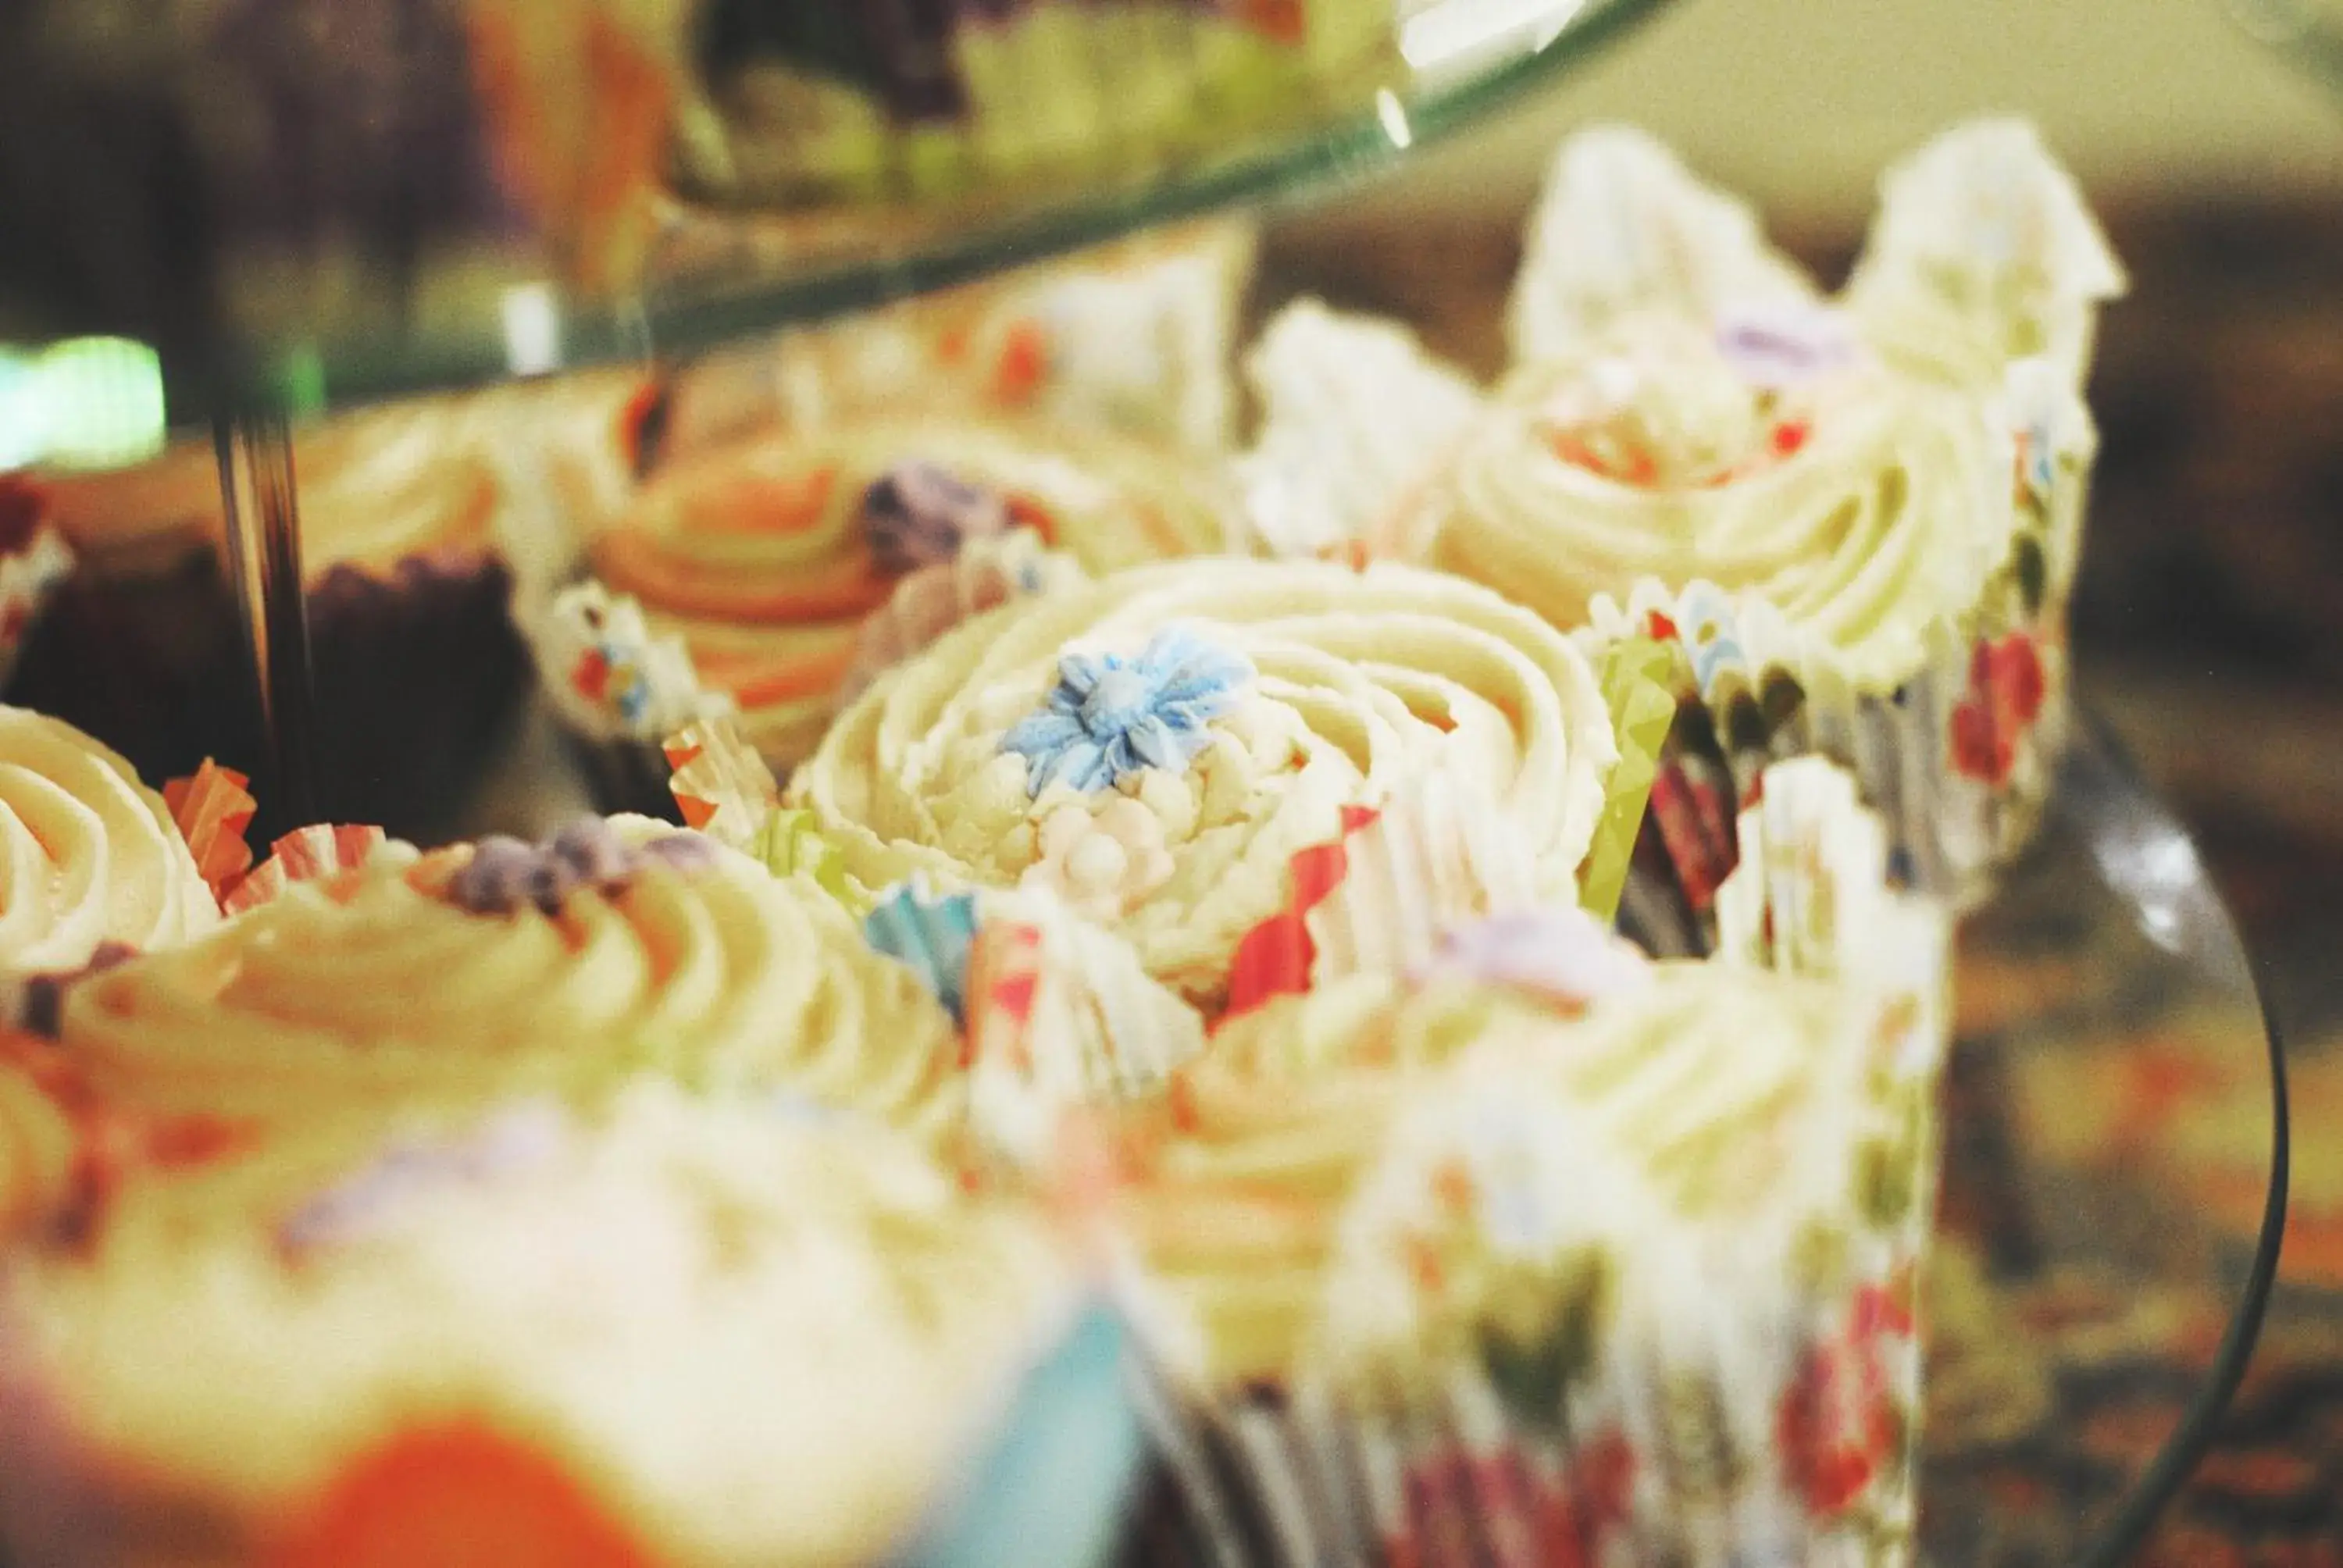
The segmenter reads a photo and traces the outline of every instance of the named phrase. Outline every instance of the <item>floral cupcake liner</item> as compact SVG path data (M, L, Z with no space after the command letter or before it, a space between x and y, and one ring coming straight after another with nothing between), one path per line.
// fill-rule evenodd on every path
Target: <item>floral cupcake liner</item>
M1969 908L1989 892L1994 875L2026 846L2046 804L2068 724L2065 644L2039 588L2038 557L2027 552L2000 575L1976 616L1937 621L1917 637L1918 668L1884 691L1840 677L1831 658L1755 595L1732 596L1703 582L1674 592L1652 580L1637 584L1624 607L1601 598L1581 644L1595 658L1636 661L1674 695L1676 711L1661 749L1622 900L1622 926L1656 953L1704 953L1715 942L1716 889L1738 860L1732 824L1762 794L1766 769L1789 757L1823 756L1852 770L1864 804L1879 813L1887 827L1889 880Z
M1756 1561L1885 1568L1909 1561L1912 1517L1903 1476L1918 1427L1908 1388L1916 1382L1919 1348L1909 1301L1876 1285L1851 1283L1827 1306L1793 1301L1782 1291L1763 1314L1747 1311L1760 1282L1735 1288L1730 1326L1685 1307L1663 1349L1623 1350L1605 1358L1563 1424L1523 1423L1493 1380L1458 1378L1435 1409L1399 1419L1302 1397L1256 1393L1224 1408L1202 1408L1144 1377L1140 1409L1165 1473L1123 1560L1226 1568L1474 1568L1490 1563L1527 1568L1610 1562L1727 1565Z

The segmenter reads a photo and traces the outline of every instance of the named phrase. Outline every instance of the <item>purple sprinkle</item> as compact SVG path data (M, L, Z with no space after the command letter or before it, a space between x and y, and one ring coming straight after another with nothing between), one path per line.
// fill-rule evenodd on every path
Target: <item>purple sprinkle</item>
M504 914L515 911L528 898L530 879L539 860L537 849L516 839L499 835L481 839L468 861L456 874L449 885L449 899L460 908L476 914Z
M18 1028L53 1040L62 1033L62 1011L65 995L75 983L140 956L137 948L108 939L100 942L79 969L27 975L17 981L14 993L14 1019Z
M712 869L719 863L716 845L703 834L689 830L680 830L651 840L642 846L641 854L683 874L694 874Z
M860 518L875 561L882 571L898 576L955 559L968 540L1003 534L1011 525L1007 505L1000 493L968 483L936 465L913 459L896 465L870 486L862 498Z
M548 917L558 915L581 880L576 868L554 853L538 854L526 879L528 900Z
M571 822L546 842L533 846L499 835L480 840L471 859L451 879L447 896L457 906L475 914L508 914L530 904L549 917L558 915L571 895L588 886L608 896L619 891L652 862L689 875L712 869L719 863L715 844L697 832L677 829L637 849L628 847L607 820L598 818L586 818Z
M1845 315L1827 306L1776 305L1733 312L1719 321L1715 338L1720 351L1746 381L1762 390L1783 391L1805 385L1858 363L1864 354L1860 341Z
M570 822L555 834L547 846L547 858L563 863L574 875L575 879L603 887L623 882L635 870L635 859L608 821L599 817L588 816Z

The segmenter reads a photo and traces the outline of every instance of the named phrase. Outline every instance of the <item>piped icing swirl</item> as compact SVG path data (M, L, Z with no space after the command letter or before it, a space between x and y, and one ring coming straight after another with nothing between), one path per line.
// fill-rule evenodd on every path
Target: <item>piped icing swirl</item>
M622 818L618 843L558 840L538 851L511 842L437 852L407 870L377 866L292 888L204 943L121 965L74 986L65 999L61 1038L100 1095L166 1111L200 1110L274 1127L344 1109L405 1103L461 1104L518 1091L585 1092L648 1069L711 1090L783 1084L938 1134L956 1124L960 1092L952 1023L906 970L870 950L850 919L809 881L778 881L753 861L702 839Z
M1863 986L1671 961L1569 1007L1530 990L1445 977L1415 986L1392 976L1361 976L1276 1001L1222 1028L1207 1058L1184 1070L1166 1106L1133 1115L1139 1172L1121 1211L1189 1372L1210 1387L1291 1379L1305 1369L1340 1377L1402 1365L1427 1371L1466 1326L1508 1310L1477 1287L1508 1277L1502 1256L1554 1251L1657 1224L1722 1261L1789 1244L1816 1224L1857 1224L1855 1170L1883 1003ZM1473 1161L1504 1145L1507 1119L1548 1122L1597 1152L1563 1164L1604 1190L1500 1192L1481 1209L1464 1199L1493 1184Z
M1026 528L1093 573L1226 548L1233 508L1214 486L1147 447L1094 434L1075 437L1016 425L930 421L768 436L691 456L653 477L628 513L592 546L597 572L612 588L641 600L654 631L680 634L703 682L733 697L759 749L780 764L809 752L830 712L831 697L854 669L863 621L884 608L905 574L950 563L964 544L997 538L1012 526Z
M1523 368L1499 392L1409 531L1431 563L1504 589L1562 627L1584 625L1598 594L1621 598L1646 577L1676 588L1702 578L1731 593L1755 592L1845 664L1851 678L1896 680L1919 661L1919 638L1935 620L1973 608L2012 548L2017 525L2008 483L2015 453L2008 431L1976 399L1882 372L1823 311L1774 324L1696 322L1664 313L1625 324L1576 355Z
M453 1422L476 1422L564 1468L663 1563L812 1564L882 1561L947 1483L989 1412L1066 1318L1073 1271L1042 1219L1009 1198L970 1195L909 1143L852 1121L824 1121L782 1105L700 1101L646 1082L588 1119L528 1101L451 1131L401 1138L371 1158L332 1141L320 1160L288 1148L284 1166L317 1172L305 1182L255 1182L250 1168L126 1191L93 1249L48 1254L14 1278L1 1322L14 1370L0 1422L20 1442L46 1392L113 1470L142 1477L126 1506L166 1502L243 1545L253 1543L389 1438Z
M85 962L103 942L147 950L174 946L209 930L219 923L219 910L160 795L142 785L126 759L65 723L25 709L0 707L0 965L18 971L69 970Z
M1031 881L1076 891L1093 918L1118 920L1155 977L1207 1006L1224 992L1231 954L1244 933L1283 906L1288 864L1296 850L1339 839L1345 809L1375 805L1424 773L1454 772L1517 820L1538 889L1565 899L1601 807L1602 779L1618 754L1600 694L1584 658L1536 618L1468 583L1406 568L1218 560L1145 568L973 619L880 682L847 710L789 788L866 889L923 873L941 887L1001 887ZM1160 833L1127 821L1132 801L1156 819Z

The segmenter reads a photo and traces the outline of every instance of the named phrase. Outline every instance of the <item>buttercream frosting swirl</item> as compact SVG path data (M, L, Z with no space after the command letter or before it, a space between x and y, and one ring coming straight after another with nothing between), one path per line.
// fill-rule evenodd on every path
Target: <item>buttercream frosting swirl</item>
M869 950L850 918L809 880L779 881L746 857L708 842L690 868L652 852L638 855L622 882L578 881L551 910L525 897L478 914L458 906L455 886L476 853L467 847L428 857L407 871L382 866L293 888L203 943L124 964L74 986L64 1007L62 1040L102 1096L165 1111L202 1111L274 1127L355 1106L467 1103L520 1090L589 1091L638 1070L657 1070L706 1089L788 1085L812 1098L876 1111L926 1133L955 1126L960 1091L952 1023L904 968ZM638 841L663 829L621 820Z
M1664 314L1628 321L1577 355L1525 367L1508 380L1413 525L1413 548L1437 566L1498 587L1561 626L1584 625L1598 594L1622 598L1644 578L1678 588L1696 579L1765 598L1859 679L1898 680L1921 660L1920 637L1938 618L1972 608L2010 552L2018 521L2008 491L2014 444L1991 407L1962 394L1890 375L1865 357L1842 362L1790 388L1767 386L1736 360L1739 351L1717 325Z
M789 790L840 849L848 871L869 890L922 873L940 886L1006 887L1024 880L1062 847L1051 821L1070 804L1098 812L1113 790L1158 816L1168 866L1151 859L1145 878L1118 886L1121 925L1152 975L1206 1005L1223 993L1231 954L1243 933L1283 906L1288 863L1296 850L1338 839L1344 808L1377 805L1412 778L1453 771L1516 819L1538 890L1566 899L1601 807L1602 779L1618 754L1600 694L1583 656L1534 617L1468 583L1404 567L1378 565L1362 573L1324 563L1221 560L1148 567L971 620L880 681L846 711ZM1253 678L1219 697L1192 738L1134 749L1131 771L1076 781L1036 768L1006 741L1051 708L1071 658L1101 669L1106 656L1132 659L1169 628L1251 668Z
M143 950L168 947L200 935L220 923L218 908L160 795L142 785L126 759L64 722L24 709L0 707L0 964L18 971L70 970L86 962L102 943L115 942Z
M527 1102L459 1131L403 1141L370 1162L337 1143L307 1191L278 1182L261 1197L245 1171L126 1192L93 1250L53 1253L13 1280L4 1320L16 1397L0 1401L0 1421L17 1442L40 1413L27 1385L45 1387L87 1442L229 1541L253 1542L367 1452L403 1432L472 1421L533 1449L568 1471L663 1563L808 1565L880 1561L917 1524L998 1402L1063 1321L1073 1285L1069 1261L1040 1216L1007 1197L971 1195L910 1143L851 1120L826 1121L755 1101L702 1101L644 1082L592 1121Z

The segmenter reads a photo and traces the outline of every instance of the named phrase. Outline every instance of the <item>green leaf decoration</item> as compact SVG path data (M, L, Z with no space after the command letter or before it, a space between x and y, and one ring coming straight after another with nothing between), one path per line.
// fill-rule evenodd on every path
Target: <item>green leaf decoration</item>
M1605 648L1597 661L1597 674L1616 737L1621 758L1606 779L1604 806L1580 875L1580 905L1606 922L1614 919L1664 745L1676 716L1677 704L1668 681L1674 656L1666 646L1645 638L1630 638Z

